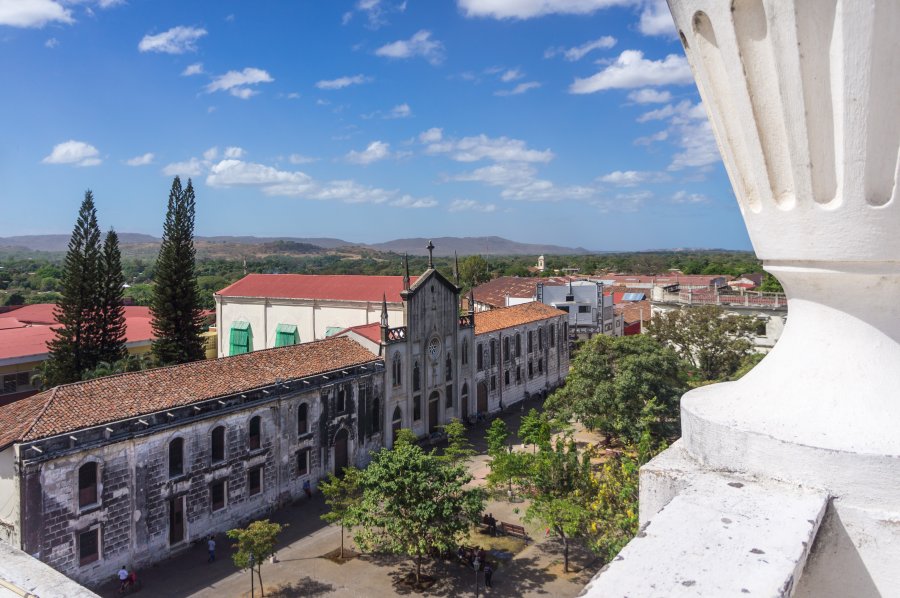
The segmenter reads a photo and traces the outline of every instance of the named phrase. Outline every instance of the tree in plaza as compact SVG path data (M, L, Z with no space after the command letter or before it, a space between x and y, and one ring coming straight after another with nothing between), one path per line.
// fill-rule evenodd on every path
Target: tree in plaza
M490 279L489 266L487 260L483 257L479 255L473 255L464 259L460 264L460 279L461 285L465 288L472 288Z
M203 359L205 354L201 333L201 310L195 271L195 250L193 242L195 211L195 196L190 178L186 188L182 189L180 179L176 175L171 187L159 256L156 264L154 292L151 307L153 318L153 331L156 337L153 343L153 353L158 362L163 365L183 363Z
M502 419L498 418L493 421L486 434L486 440L488 445L489 465L490 470L486 478L490 488L507 487L507 497L512 497L514 486L518 486L522 478L528 474L528 461L530 456L524 453L513 451L509 439L509 432L506 424Z
M533 407L521 420L518 434L520 438L525 444L529 444L533 446L533 451L536 452L538 446L550 441L552 434L552 426L549 417L546 412L539 412Z
M122 272L121 259L117 233L111 229L106 236L98 267L99 289L97 321L97 342L98 362L113 363L124 359L127 353L125 344L126 340L126 327L124 301L124 277Z
M654 317L648 326L648 333L659 341L672 347L702 375L703 380L716 380L727 378L740 367L745 357L753 351L754 345L752 339L756 329L756 321L750 316L728 315L718 306L699 306L677 309Z
M101 253L100 234L92 192L88 189L84 196L69 244L63 266L62 281L62 295L55 308L54 315L60 326L53 329L54 337L49 343L49 357L45 371L46 381L50 386L80 380L83 372L96 366L98 361L97 340L97 326L99 283L98 265Z
M472 478L462 466L444 463L434 455L425 452L415 443L399 442L391 449L383 449L373 454L372 462L359 474L363 497L354 508L353 516L356 526L355 542L365 551L377 551L409 556L415 561L415 582L420 584L422 558L434 551L443 552L455 548L479 519L484 509L484 494L481 489L464 487Z
M597 335L583 344L574 360L565 385L550 396L545 404L547 410L563 419L576 419L590 429L600 429L610 439L621 438L635 442L648 427L658 436L664 436L677 426L679 399L684 390L682 364L675 352L646 335L619 337Z
M241 569L251 569L251 577L255 572L259 581L261 595L264 596L263 583L261 575L261 569L263 562L274 554L278 535L287 525L282 525L265 519L250 523L247 527L229 530L226 535L237 543L232 546L235 550L232 556L234 564Z
M508 427L505 421L499 418L493 420L486 433L486 440L488 447L488 454L492 457L506 452L509 444L509 434Z
M593 498L588 507L590 514L590 547L608 563L636 535L639 526L638 511L639 485L639 470L651 457L665 449L665 444L654 444L649 432L645 431L637 445L629 447L605 461L594 474L594 489Z
M467 438L465 434L465 427L458 419L454 418L442 427L446 435L447 445L438 459L450 464L463 464L476 454Z
M360 470L354 467L345 467L340 478L330 473L327 480L320 481L318 485L330 510L321 516L325 522L341 525L341 536L340 559L344 558L344 529L353 525L354 521L354 513L353 508L361 497L360 476Z
M544 525L561 540L564 551L564 571L569 572L569 544L574 540L587 537L590 529L591 515L588 506L593 495L594 479L591 474L591 464L587 454L579 455L575 442L571 437L557 438L555 443L544 443L530 461L529 475L522 479L533 497L525 515L525 521L537 521Z

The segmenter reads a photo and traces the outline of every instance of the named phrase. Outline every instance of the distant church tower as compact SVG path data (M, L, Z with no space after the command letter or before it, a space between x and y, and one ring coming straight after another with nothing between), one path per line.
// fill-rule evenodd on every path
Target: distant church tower
M545 271L545 259L543 255L539 255L537 263L537 267L538 271L542 272Z

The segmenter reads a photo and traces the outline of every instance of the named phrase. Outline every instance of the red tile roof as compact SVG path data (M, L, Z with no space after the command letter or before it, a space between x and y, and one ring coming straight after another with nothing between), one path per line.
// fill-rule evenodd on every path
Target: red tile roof
M278 379L288 381L362 364L378 360L371 353L348 337L338 337L285 347L263 350L235 356L112 376L60 386L0 408L0 449L16 442L24 442L188 405L205 400L246 392L273 384Z
M26 324L13 317L0 317L0 330L4 330L8 329L19 328L26 326Z
M567 315L566 312L538 302L530 302L509 307L493 309L475 313L475 335L482 334L529 323Z
M623 320L626 325L635 322L639 322L642 318L645 323L649 323L652 313L650 300L644 300L642 301L618 303L614 306L616 314L623 314Z
M557 286L565 284L565 278L546 278L505 276L499 277L475 287L473 291L476 302L485 304L495 307L506 307L506 296L517 298L531 298L535 296L537 283L542 282L548 286Z
M43 304L33 304L20 307L5 313L3 317L12 317L22 322L30 324L56 324L57 320L54 314L56 305L51 303L45 303ZM151 318L150 308L145 306L125 306L125 313L126 317Z
M321 299L380 302L386 294L388 302L401 302L400 293L403 289L403 276L331 275L271 274L248 274L244 278L221 290L216 294L225 297L259 297L301 299ZM411 283L415 283L416 277L411 277Z
M354 326L343 330L336 334L335 336L343 335L352 331L376 343L381 343L381 327L380 322L375 322L369 324Z

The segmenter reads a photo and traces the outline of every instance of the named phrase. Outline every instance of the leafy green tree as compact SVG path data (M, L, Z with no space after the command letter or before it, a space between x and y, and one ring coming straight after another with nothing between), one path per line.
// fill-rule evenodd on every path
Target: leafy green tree
M25 296L18 292L14 292L8 296L4 304L6 306L20 306L25 304Z
M465 426L458 419L454 418L442 427L446 435L447 445L444 449L442 454L437 457L448 464L464 464L477 453L472 447L466 436Z
M615 337L596 335L582 345L573 361L565 385L549 396L544 408L563 419L575 418L589 428L602 430L610 440L618 438L637 441L648 424L656 435L664 436L677 427L679 399L685 388L682 364L675 352L646 335Z
M514 487L518 485L523 477L528 476L528 461L529 455L513 451L509 436L508 426L502 419L496 418L486 432L486 440L488 445L489 465L490 470L486 479L490 488L497 489L505 486L507 490L507 497L512 498Z
M538 446L550 442L552 434L552 426L549 417L546 412L539 412L533 407L527 414L522 417L520 424L518 436L525 444L531 444L535 453Z
M590 527L590 512L588 506L593 495L594 482L588 455L579 455L576 444L571 437L557 439L555 443L544 443L532 460L529 475L523 480L534 496L525 514L525 521L537 521L549 528L562 542L564 551L564 571L569 572L569 544L574 540L587 537Z
M126 355L126 326L124 302L124 278L122 272L118 236L112 228L106 235L99 264L99 289L97 321L97 343L98 359L102 362L114 362L124 359Z
M486 440L488 447L488 454L493 457L503 453L508 452L509 438L509 431L506 422L499 418L493 420L486 433Z
M414 432L407 428L401 428L397 433L394 440L394 447L400 444L417 444L418 439Z
M756 329L756 321L750 316L728 315L718 306L697 306L682 308L654 316L647 328L649 334L662 343L672 346L685 361L689 362L705 381L724 379L733 374L741 365L744 359L753 351L754 345L752 339Z
M82 375L82 380L88 380L106 376L130 372L141 371L153 367L152 359L150 355L142 354L140 355L128 355L121 359L114 362L108 362L102 361L98 363L96 367L90 370L86 370Z
M49 343L49 357L46 372L47 382L52 385L78 381L84 371L95 367L98 361L97 339L98 333L97 325L99 286L100 232L92 193L89 189L85 194L74 229L69 241L67 253L64 261L62 278L63 292L53 314L61 326L54 328L54 337Z
M409 556L415 561L415 582L420 583L422 558L436 550L441 552L455 548L479 519L484 509L484 492L478 488L465 488L472 478L463 466L443 463L435 455L424 452L418 445L399 441L392 450L382 449L374 454L371 462L361 473L362 499L355 508L354 518L357 523L355 538L357 545L368 552L376 551Z
M486 259L479 255L473 255L463 259L460 263L460 283L466 289L474 287L490 279L489 265Z
M351 527L354 523L354 507L361 497L360 476L360 470L354 467L345 467L340 478L330 473L328 479L318 482L318 488L322 493L330 510L320 517L325 521L332 524L339 524L341 528L341 535L340 558L344 559L344 533L345 527Z
M261 595L264 596L263 581L261 575L261 569L263 562L274 554L278 535L287 525L282 525L265 519L250 523L247 527L229 530L226 535L237 543L232 546L235 550L232 556L233 562L238 568L251 570L251 576L255 572L259 581Z
M784 290L779 280L770 274L765 272L762 283L758 290L764 292L784 293Z
M202 319L195 269L195 250L193 240L195 212L195 196L190 178L186 188L182 189L180 179L176 175L171 187L161 246L156 266L154 292L151 308L153 319L153 330L156 337L153 343L153 352L160 365L178 364L203 359L205 355L204 345L200 335Z

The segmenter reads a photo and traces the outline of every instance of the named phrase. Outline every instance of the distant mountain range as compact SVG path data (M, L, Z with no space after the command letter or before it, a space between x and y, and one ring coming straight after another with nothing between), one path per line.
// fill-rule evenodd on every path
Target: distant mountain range
M314 253L317 249L334 250L345 247L364 248L382 252L408 253L412 255L427 255L428 238L414 238L400 239L374 244L354 243L335 238L257 237L250 236L199 236L195 238L199 254L211 253L215 255L217 246L227 247L240 246L258 246L267 248L303 248L305 252ZM500 237L439 237L431 239L435 246L434 255L439 256L452 256L455 252L462 256L477 254L490 255L568 255L593 253L586 249L543 244L520 243ZM69 235L59 234L0 237L0 247L25 249L33 251L62 252L67 249ZM118 233L123 253L146 253L160 243L160 239L149 235L137 233Z

